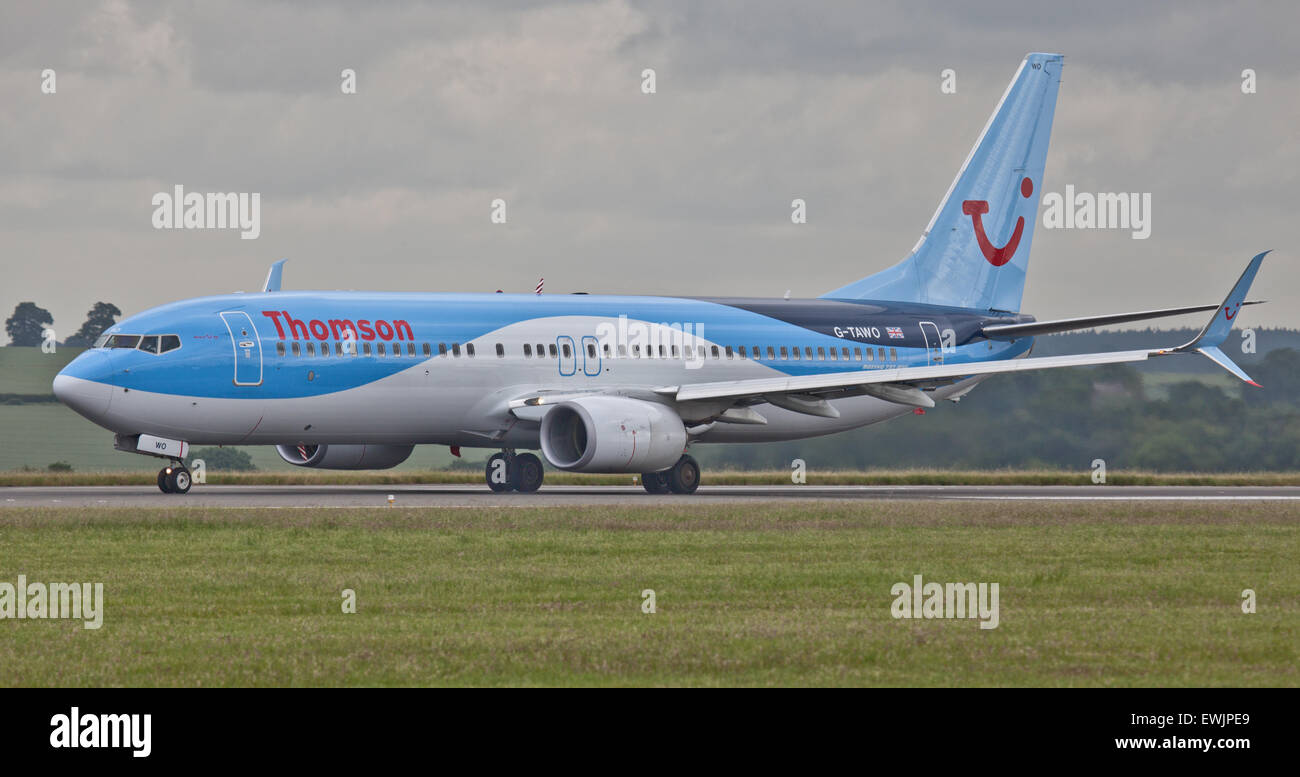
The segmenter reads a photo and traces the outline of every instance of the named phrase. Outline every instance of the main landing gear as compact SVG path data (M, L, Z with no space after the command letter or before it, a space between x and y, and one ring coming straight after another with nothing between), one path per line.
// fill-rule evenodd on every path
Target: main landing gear
M537 491L544 481L544 471L540 458L530 453L516 454L511 450L506 450L490 457L487 461L485 472L486 483L493 492L504 492L513 490L525 493Z
M158 488L164 493L171 493L184 494L188 492L192 484L192 476L182 463L176 462L159 471L157 482Z
M700 469L695 459L689 455L684 455L669 469L658 472L644 473L641 476L643 487L648 493L655 494L690 494L695 492L700 482Z

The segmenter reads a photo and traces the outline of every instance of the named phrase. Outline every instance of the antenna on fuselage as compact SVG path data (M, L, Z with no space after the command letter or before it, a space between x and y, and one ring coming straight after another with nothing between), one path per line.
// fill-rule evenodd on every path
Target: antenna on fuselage
M270 267L262 292L277 292L281 290L282 275L283 267L287 259L282 259L273 263Z

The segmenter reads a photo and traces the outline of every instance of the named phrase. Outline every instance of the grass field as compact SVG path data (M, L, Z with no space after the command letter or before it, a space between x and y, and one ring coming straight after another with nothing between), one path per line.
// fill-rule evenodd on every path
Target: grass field
M0 581L103 581L106 601L103 628L87 631L74 621L0 621L0 685L834 685L1297 686L1300 677L1300 514L1286 503L1198 504L872 502L859 504L805 502L765 507L721 506L403 510L0 510ZM998 582L1001 625L982 631L975 620L896 620L890 615L891 587L918 574L934 582ZM1240 596L1247 587L1258 592L1258 613L1242 614ZM356 590L358 613L341 613L341 591ZM655 590L658 613L641 612L642 590Z
M0 347L0 395L52 395L51 384L56 374L85 349L79 348L60 347L53 353L48 354L36 347Z

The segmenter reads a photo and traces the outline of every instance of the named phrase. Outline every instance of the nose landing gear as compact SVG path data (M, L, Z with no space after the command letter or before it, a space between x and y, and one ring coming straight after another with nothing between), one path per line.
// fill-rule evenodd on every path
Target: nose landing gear
M172 493L183 494L188 492L192 484L192 476L182 463L177 462L164 468L158 472L157 487L164 493Z

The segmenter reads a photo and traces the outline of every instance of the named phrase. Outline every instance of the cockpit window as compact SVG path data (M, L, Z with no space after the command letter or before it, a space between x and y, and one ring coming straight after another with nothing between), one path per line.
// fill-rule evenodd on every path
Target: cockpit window
M109 335L105 334L100 336L94 343L93 348L107 348L136 349L152 354L158 355L181 347L179 335L139 335L117 334Z
M110 348L122 348L133 349L137 347L140 337L137 335L116 334L109 337L105 347Z

